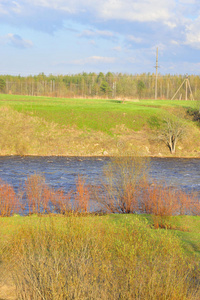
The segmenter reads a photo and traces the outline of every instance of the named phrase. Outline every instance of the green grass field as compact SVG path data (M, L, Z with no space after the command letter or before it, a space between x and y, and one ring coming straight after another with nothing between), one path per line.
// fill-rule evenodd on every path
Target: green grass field
M0 296L4 299L143 299L171 300L180 299L199 299L200 295L199 285L200 277L199 261L200 257L200 218L188 216L172 217L170 221L175 230L154 229L151 215L133 215L75 216L65 216L56 215L23 217L17 216L6 218L0 218L0 283ZM5 290L10 293L10 298L5 296Z
M121 101L113 100L83 99L69 99L61 98L39 97L24 96L0 95L0 102L1 106L8 106L20 112L27 113L33 113L33 115L44 119L49 122L55 122L61 125L70 126L74 126L80 129L95 130L111 134L113 129L118 125L123 124L129 129L140 130L147 122L150 117L154 116L161 117L165 114L168 107L182 107L186 108L195 106L193 101L186 101L142 100L134 102L130 101L123 103Z
M10 139L7 144L0 141L0 150L2 155L6 154L37 155L103 155L104 151L108 155L114 155L118 152L117 145L122 142L129 151L137 151L142 155L170 155L165 146L154 142L152 137L155 131L162 125L163 119L169 116L173 116L185 122L190 132L190 142L184 150L178 149L177 156L196 156L200 149L199 138L199 129L191 120L187 115L187 109L195 106L196 102L191 101L137 100L123 102L115 100L81 99L73 99L57 98L5 95L0 94L0 112L2 132L8 132L6 126L9 127ZM196 148L194 153L192 153L192 147L187 147L193 143ZM16 134L20 135L20 145L16 140ZM5 115L5 108L8 110Z

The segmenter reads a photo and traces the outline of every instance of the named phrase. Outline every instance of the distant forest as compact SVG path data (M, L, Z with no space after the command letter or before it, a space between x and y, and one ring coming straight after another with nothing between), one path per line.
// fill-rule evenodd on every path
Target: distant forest
M34 76L22 76L0 75L0 93L26 95L41 96L64 97L73 98L77 97L90 98L101 98L124 99L154 99L155 95L155 74L146 73L131 75L130 74L114 73L109 72L105 74L101 72L99 74L93 73L84 73L73 75L50 75L46 76L44 73ZM158 75L157 86L157 99L171 99L184 81L185 77L181 75ZM189 80L194 99L200 98L200 76L194 75L190 75ZM176 96L176 99L185 99L187 88L188 99L192 99L189 87L184 84Z

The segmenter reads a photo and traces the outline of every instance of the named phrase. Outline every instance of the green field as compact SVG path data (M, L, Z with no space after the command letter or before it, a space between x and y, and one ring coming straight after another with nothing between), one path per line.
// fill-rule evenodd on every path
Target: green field
M142 155L170 155L168 149L163 145L154 139L156 132L162 125L164 119L171 116L184 121L189 132L189 138L188 145L180 142L180 146L177 150L177 156L197 156L200 149L199 138L199 129L196 123L192 122L191 117L186 113L188 109L197 105L195 101L137 100L122 101L112 100L84 99L72 99L7 95L0 94L0 115L1 119L0 124L2 131L0 139L0 155L16 154L25 155L116 155L118 151L118 145L122 143L126 150L130 152L138 152Z
M88 215L78 216L72 215L66 216L56 215L23 217L17 216L6 218L0 218L0 298L5 299L145 299L169 300L182 299L199 299L200 295L199 285L200 277L199 261L200 257L200 218L188 216L172 217L169 221L174 229L170 230L162 229L154 229L152 217L148 215L110 215L96 216Z
M33 115L44 119L49 122L53 122L67 126L74 126L80 129L93 130L101 131L112 135L112 130L118 125L123 124L128 128L136 131L141 129L151 117L156 116L159 118L165 114L168 107L184 107L186 108L195 106L193 101L184 101L142 100L134 102L130 100L123 103L117 100L82 99L74 99L39 97L24 96L0 95L0 102L1 106L8 106L20 112L27 113L33 113Z

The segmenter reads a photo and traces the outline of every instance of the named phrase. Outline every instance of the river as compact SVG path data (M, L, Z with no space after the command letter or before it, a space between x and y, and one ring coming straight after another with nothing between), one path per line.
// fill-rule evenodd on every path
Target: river
M6 157L0 157L0 178L5 181L11 184L16 188L23 184L27 177L35 173L41 175L45 176L47 184L57 189L62 189L66 191L74 187L78 174L84 176L91 185L99 181L102 176L102 168L108 163L110 159L106 157L30 157L8 156ZM194 190L200 192L200 159L170 158L151 158L150 163L149 176L150 180L155 180L162 183L164 182L168 185L178 187L187 191Z

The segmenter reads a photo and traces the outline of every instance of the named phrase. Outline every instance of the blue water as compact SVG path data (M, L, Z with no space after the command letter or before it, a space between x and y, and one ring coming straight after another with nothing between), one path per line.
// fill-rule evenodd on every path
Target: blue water
M11 156L7 157L0 157L0 178L5 181L11 184L16 188L23 184L27 177L35 173L46 177L46 183L55 188L61 188L66 191L74 187L78 174L84 176L90 184L100 182L102 175L102 168L108 163L110 159L97 157L90 158L86 157L85 158L69 157L28 157ZM151 180L156 180L171 186L175 186L188 191L192 189L200 192L200 159L167 158L152 158L150 162L149 176Z

